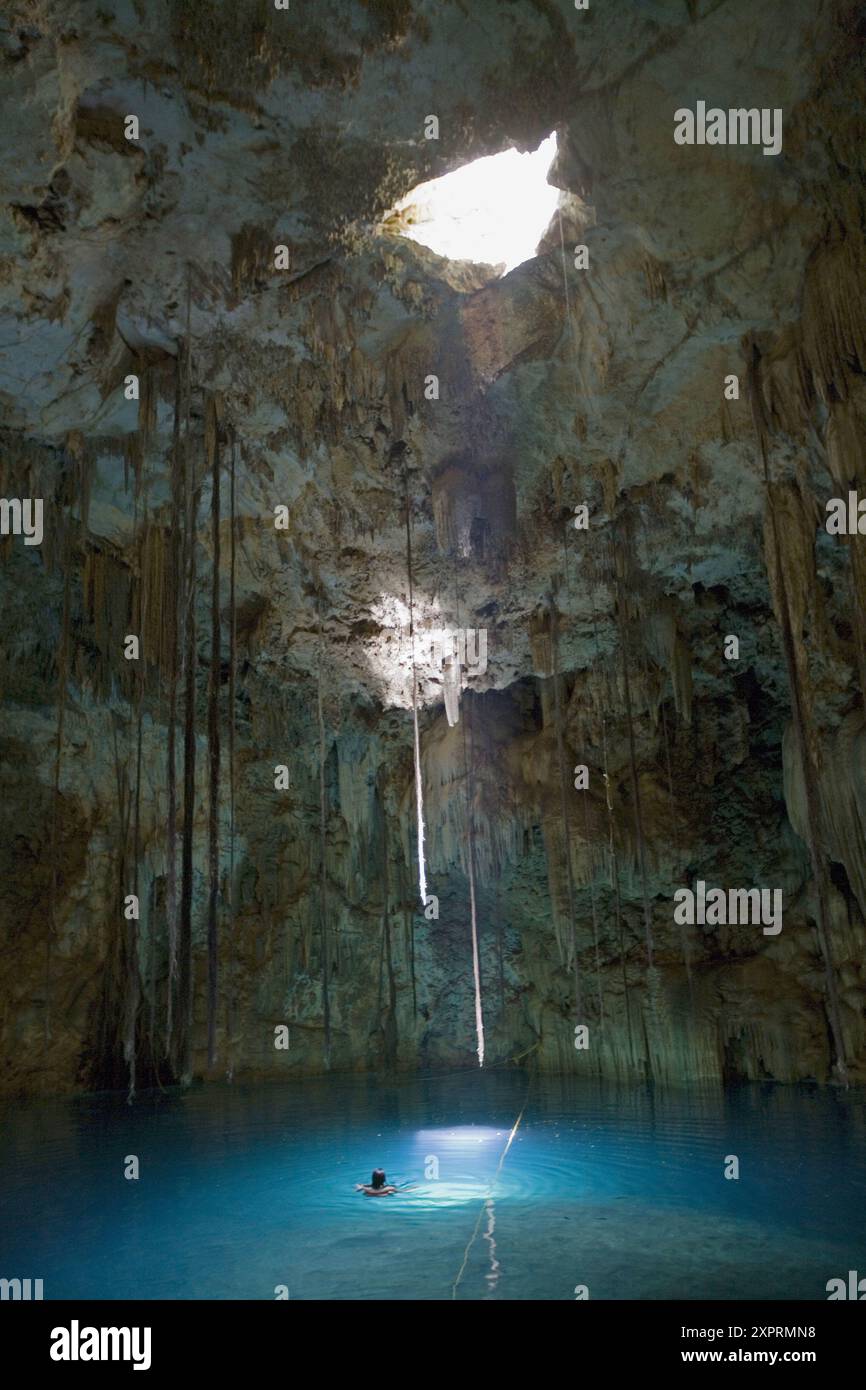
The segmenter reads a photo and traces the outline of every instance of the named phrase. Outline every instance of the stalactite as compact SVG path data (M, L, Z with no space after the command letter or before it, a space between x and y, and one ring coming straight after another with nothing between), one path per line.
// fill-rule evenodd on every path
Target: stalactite
M80 523L82 532L86 532L89 524L89 516L95 467L95 460L92 453L83 448L76 460L77 483Z
M235 775L237 610L236 612L236 461L237 441L232 428L230 458L230 552L229 605L229 718L228 729L229 743L228 752L229 774L229 869L227 889L228 905L228 962L227 1019L228 1075L230 1080L233 1073L233 1045L235 1010L236 967L234 905L235 845Z
M136 1037L140 994L138 956L139 923L133 918L128 925L128 938L127 976L124 994L124 1058L128 1067L128 1088L127 1103L132 1105L136 1092ZM140 905L140 806L142 763L142 676L140 671L137 675L136 710L136 766L133 821L133 892Z
M413 1011L413 1020L417 1020L417 991L415 971L415 929L414 916L411 905L411 900L414 896L414 888L411 894L408 890L405 881L401 880L401 898L404 904L405 952L411 980Z
M613 844L613 823L611 817L611 877L614 894L615 912L623 986L630 1060L632 1067L636 1066L636 1056L626 958L624 929L617 857Z
M159 1084L159 1070L156 1052L156 1016L157 994L157 940L156 923L157 919L156 902L156 881L151 879L148 897L148 903L146 920L150 923L148 959L148 1001L149 1005L148 1022L148 1042L150 1062L157 1084Z
M321 604L321 592L317 599L318 616L318 635L317 706L319 737L319 789L320 811L320 893L321 933L321 971L324 1036L324 1055L326 1068L330 1066L330 1050L331 1046L330 1027L328 926L327 917L326 848L325 754L325 729L323 707L322 667L323 663L323 638Z
M569 278L566 262L565 240L561 208L557 211L566 317L571 331L573 349L572 360L575 376L575 386L578 397L591 399L592 394L582 373L580 363L580 346L578 336L577 317L572 311L568 284Z
M468 844L468 870L470 893L470 913L474 988L475 994L475 1016L478 1060L481 1068L484 1064L485 1048L480 969L480 959L477 924L475 869L474 793L472 773L471 742L468 730L469 716L467 705L463 729L465 772L467 796Z
M143 614L140 633L142 648L147 654L147 664L164 669L170 661L171 649L171 634L166 612L166 601L170 570L170 537L166 527L155 524L145 517L140 540L136 548L138 569L141 579L141 595L140 604ZM160 710L163 693L161 687L155 692Z
M598 919L594 880L594 868L590 860L590 872L589 883L594 951L596 981L600 1027L604 1029L604 1005L602 979L600 961L600 952ZM591 844L591 839L588 804L588 798L584 795L583 801L585 836L588 851Z
M497 910L496 914L497 928L497 959L500 1002L500 1016L504 1018L505 1010L505 985L504 962L504 913L497 893Z
M609 839L608 843L610 882L614 898L615 920L618 941L629 1047L630 1066L635 1067L635 1053L630 1000L625 953L624 932L621 907L618 858L615 837L615 827L608 761L607 730L606 718L601 715L603 770ZM600 654L595 616L593 612L593 630L596 661L600 662Z
M87 678L93 695L106 697L111 694L118 682L116 658L112 662L112 656L121 646L124 634L128 629L129 571L112 553L95 548L93 544L88 544L85 551L82 579L82 595L84 611L91 626L92 645L95 653Z
M772 560L771 587L779 619L791 697L792 717L801 768L805 801L808 845L818 904L816 927L819 944L824 964L827 1014L835 1053L834 1064L840 1080L847 1085L847 1058L839 1008L830 934L826 867L819 843L819 807L820 793L813 759L803 692L801 688L782 549L773 503L769 461L769 428L764 409L761 385L761 358L757 345L752 341L749 359L749 393L762 462L767 517Z
M666 762L666 769L674 854L674 859L678 869L680 862L679 819L674 794L670 750L664 704L661 705L661 720ZM685 924L681 922L680 927L681 952L686 973L691 1003L694 1007L694 986L688 939Z
M852 591L855 597L854 610L851 617L855 643L861 701L866 707L866 559L858 542L860 536L846 536L845 542L848 555L851 574Z
M672 686L675 710L686 726L690 725L692 700L691 665L688 649L679 635L675 616L669 608L664 608L661 628L666 630L667 638L663 646ZM654 632L654 624L644 620L641 625L641 641L637 643L636 670L641 701L648 706L652 730L656 736L662 692L654 693L656 678L650 671L646 650L648 635ZM653 1027L663 1024L667 998L663 992L660 972L653 961L647 969L647 995ZM643 854L641 878L645 928L649 933L650 949L652 945L652 912L646 876L646 836L638 851ZM642 513L638 513L640 528L648 545ZM638 779L638 795L641 803L640 822L643 834L643 810ZM647 1070L651 1074L650 1046L647 1042ZM639 612L651 605L642 605L638 599ZM644 1019L644 1033L648 1029ZM655 1057L659 1048L652 1050Z
M137 416L138 436L140 443L140 458L143 465L149 443L157 422L157 403L156 374L151 366L145 363L140 373L140 391ZM141 484L141 474L136 481L140 490Z
M207 460L211 470L212 585L211 592L211 653L208 701L209 793L208 850L209 885L207 931L207 1041L208 1067L213 1068L216 1063L216 1038L218 995L218 911L219 889L219 803L220 755L219 698L221 671L220 566L220 504L221 460L219 442L219 408L215 397L209 396L206 409L205 437Z
M390 921L389 844L387 822L387 804L384 785L380 794L382 822L382 887L383 895L382 940L388 979L388 1007L384 1032L384 1052L386 1064L391 1067L395 1064L397 1045L396 1016L396 987L391 940Z
M642 892L647 961L648 971L654 969L651 913L647 884L645 846L641 797L637 768L631 688L629 669L629 656L624 596L622 590L621 576L617 576L620 580L616 607L620 636L620 651L627 724L630 768L634 808L635 827Z
M423 789L417 698L417 676L415 658L414 612L414 593L411 522L407 474L404 466L403 478L406 527L407 570L408 577L413 721L413 746L417 828L417 848L420 898L422 908L426 905L427 891L424 844Z
M172 664L172 620L167 608L170 593L173 604L175 596L171 584L171 538L167 527L150 523L146 515L146 528L139 551L142 580L141 595L142 617L140 627L143 645L150 661L159 669L156 690L156 712L153 721L157 727L167 727L167 714L164 706L165 686L163 674ZM150 876L143 920L146 924L147 986L146 992L148 1007L147 1034L148 1053L151 1072L157 1085L161 1087L157 1037L159 937L160 904L165 914L165 899L160 900L156 876Z
M446 654L443 663L443 696L447 721L450 727L454 727L459 721L459 714L462 678L462 672L459 654Z
M60 856L58 829L60 798L60 785L69 660L69 640L72 574L72 546L67 536L68 552L64 566L63 602L57 688L57 715L54 756L50 842L51 884L45 955L45 1018L44 1035L46 1046L51 1039L52 946L57 933L57 899Z
M570 954L574 980L575 1006L575 1021L581 1023L583 1010L577 944L576 921L570 831L568 812L567 779L559 667L558 615L555 601L552 594L549 601L550 627L550 639L555 715L555 731L559 774L560 810L566 871L570 928Z
M640 787L637 769L626 622L625 601L622 589L622 575L618 574L618 590L616 606L620 638L620 653L627 727L635 829L642 894L645 941L647 961L647 994L650 1011L655 1018L658 1012L659 982L653 956L652 922L647 883L645 845ZM653 1051L649 1045L645 1018L643 1022L645 1067L648 1081L653 1075Z
M190 430L190 369L191 349L187 338L184 457L185 545L185 573L184 596L185 622L184 689L184 791L181 860L181 882L177 1027L177 1072L185 1085L191 1080L191 1037L193 994L192 936L193 860L193 839L195 812L196 714L196 677L197 655L196 630L196 541L198 498L195 461ZM189 330L189 300L188 296L187 325Z
M431 864L442 869L459 860L465 871L467 836L464 798L458 794L463 777L462 733L458 725L443 738L437 738L435 749L425 770L428 844ZM524 833L534 817L527 803L520 804L510 789L503 786L496 799L495 814L475 817L475 865L478 882L491 883L500 877L506 864L517 864L523 857ZM405 851L410 858L413 848L410 844Z
M600 961L600 943L593 868L590 857L590 875L589 886L590 890L596 981L600 1027L603 1032L604 1026L604 1003L602 977ZM566 591L570 599L570 582L568 560L568 546L564 535L563 540L563 556ZM591 844L588 801L583 797L585 836L588 852ZM595 615L593 610L593 631L595 636L596 658L598 660L598 648ZM557 647L555 658L558 664L558 629L556 629ZM551 627L551 644L554 640L554 625ZM560 757L560 770L563 762Z
M170 635L169 703L167 737L167 792L168 796L166 838L166 913L168 960L166 1002L165 1053L171 1057L175 997L177 986L177 790L176 741L178 680L181 645L181 628L183 567L182 544L183 512L183 464L181 450L181 419L183 408L183 358L189 348L188 339L185 348L179 343L175 369L175 389L173 423L170 518L169 591L171 600Z
M124 913L125 898L128 891L128 855L130 822L132 817L133 798L129 784L128 761L121 762L117 736L117 720L112 720L112 730L118 823L115 891L119 918L123 929L114 934L115 945L111 949L104 976L100 1016L97 1083L101 1087L118 1084L119 1077L115 1081L116 1061L120 1054L117 1044L119 1031L121 1047L127 1066L134 1065L134 1056L127 1055L127 1042L129 1035L129 1015L134 993L130 986L130 971L136 964L135 920L127 920ZM129 1073L130 1081L127 1099L131 1101L134 1094L134 1070Z
M414 927L413 925L410 938L410 962L413 1008L413 1019L417 1020L418 1007L417 996L416 948L416 941Z
M475 842L474 785L471 731L468 727L468 712L464 721L462 738L463 750L463 774L466 798L467 848L467 869L470 892L470 916L477 1051L480 1067L484 1065L485 1047L477 918L476 881L476 846ZM459 579L455 583L455 608L458 629L461 625L461 603ZM454 721L449 718L449 724L453 726ZM446 688L446 713L448 707ZM459 694L459 674L457 688Z
M142 645L135 671L135 715L136 737L135 784L133 814L133 892L140 907L141 802L144 675L146 667L145 631L147 623L147 585L145 581L143 532L146 533L147 502L146 456L143 442L141 470L136 491L134 524L136 539L137 573L136 577L137 603L134 624ZM128 1088L127 1103L132 1104L136 1095L137 1041L137 1028L140 999L140 982L138 962L138 940L141 929L138 919L132 918L129 923L129 938L126 982L124 992L124 1058L128 1067Z
M384 972L385 954L385 944L384 921L383 928L379 935L378 967L377 980L376 1009L375 1016L377 1029L381 1028L381 1022L383 1007Z

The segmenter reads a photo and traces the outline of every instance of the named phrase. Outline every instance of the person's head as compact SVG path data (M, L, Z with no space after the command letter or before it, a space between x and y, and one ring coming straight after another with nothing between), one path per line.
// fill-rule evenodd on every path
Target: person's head
M386 1183L386 1175L383 1169L375 1169L372 1174L371 1184L372 1188L377 1189L383 1187Z

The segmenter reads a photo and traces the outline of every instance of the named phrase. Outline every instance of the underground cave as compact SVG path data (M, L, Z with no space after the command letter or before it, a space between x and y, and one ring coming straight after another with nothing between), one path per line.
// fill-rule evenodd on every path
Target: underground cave
M866 90L863 7L849 0L606 0L471 0L5 0L0 17L4 144L0 207L0 923L0 1296L15 1301L579 1301L595 1304L859 1299L856 1269L866 1269L866 716L866 558L857 497L866 493Z

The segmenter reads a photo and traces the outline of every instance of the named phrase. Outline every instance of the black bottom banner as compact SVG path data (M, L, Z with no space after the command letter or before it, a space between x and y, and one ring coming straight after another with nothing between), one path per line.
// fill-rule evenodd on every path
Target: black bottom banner
M93 1375L99 1368L162 1375L176 1372L292 1375L302 1369L299 1357L313 1350L309 1338L319 1317L330 1336L353 1320L352 1302L277 1301L271 1302L4 1302L0 1307L5 1350L24 1372ZM865 1311L849 1302L611 1302L574 1301L565 1322L549 1324L558 1333L578 1339L570 1344L584 1368L664 1374L676 1367L725 1366L808 1366L825 1378L857 1364L866 1328ZM417 1317L418 1334L424 1336L423 1366L403 1365L404 1374L429 1373L439 1350L443 1371L454 1351L452 1342L437 1340L450 1325L462 1334L460 1355L450 1369L464 1378L473 1335L482 1335L475 1354L488 1373L497 1360L495 1309L489 1305L473 1313L466 1307L437 1315L436 1337L432 1337L428 1311L423 1305L415 1315L407 1303L360 1302L357 1309L365 1322L376 1319L379 1336L393 1341L391 1357L403 1346L406 1328ZM501 1335L502 1359L514 1357L514 1312ZM326 1341L329 1376L334 1374L337 1347ZM345 1343L346 1358L359 1355L355 1344ZM533 1303L534 1316L545 1316L540 1303ZM538 1332L534 1319L525 1333ZM532 1345L521 1339L522 1355ZM392 1359L389 1380L397 1369Z

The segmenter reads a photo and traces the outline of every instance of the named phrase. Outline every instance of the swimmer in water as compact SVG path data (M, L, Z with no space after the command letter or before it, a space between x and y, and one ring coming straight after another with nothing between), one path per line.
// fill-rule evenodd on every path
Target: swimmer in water
M375 1169L372 1174L371 1183L367 1185L363 1184L356 1184L356 1190L363 1191L366 1195L375 1197L396 1194L398 1190L395 1186L387 1184L386 1175L383 1169Z

